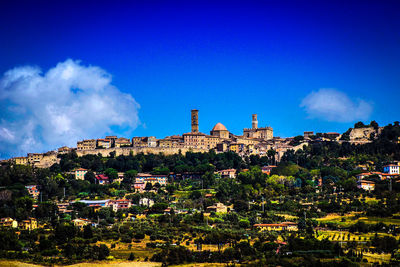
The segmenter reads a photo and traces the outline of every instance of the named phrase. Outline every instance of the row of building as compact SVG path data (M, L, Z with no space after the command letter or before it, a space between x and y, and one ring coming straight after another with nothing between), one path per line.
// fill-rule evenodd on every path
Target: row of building
M138 173L136 177L135 176L134 188L137 189L144 189L147 183L151 183L152 185L159 184L162 186L166 185L168 181L168 175L155 175L147 173ZM118 179L111 181L110 180L106 175L102 174L95 174L96 179L98 184L108 184L115 181L117 182L121 182L124 178L124 174L125 173L122 172L118 173ZM83 168L79 168L74 171L75 178L78 180L84 180L86 174L89 170Z
M151 148L157 147L166 148L191 148L208 150L211 149L215 149L218 151L225 151L230 150L238 153L244 151L246 146L255 145L259 142L269 140L273 138L273 129L270 127L264 127L258 128L257 114L253 114L252 127L243 129L243 136L238 136L234 135L228 131L226 127L221 123L217 123L210 132L210 134L207 134L199 132L198 115L198 110L191 110L191 132L185 133L181 135L174 135L161 139L157 139L153 136L147 137L134 137L130 140L126 138L117 138L117 136L107 136L103 139L92 139L80 141L77 144L77 150L85 150L106 149L114 147ZM62 151L67 151L64 147Z
M180 135L174 135L159 139L153 136L143 137L134 137L130 139L122 137L113 136L109 136L99 139L90 139L78 141L76 148L65 147L61 147L56 151L52 151L45 153L30 153L25 157L16 157L12 159L16 164L27 165L31 165L37 167L49 167L55 163L59 163L58 154L68 153L74 150L88 154L96 154L101 152L101 150L123 149L133 151L146 148L146 153L151 153L153 148L155 152L161 150L166 152L170 149L174 154L180 149L193 149L206 152L212 148L218 152L223 152L232 151L239 154L257 154L262 153L271 148L271 144L275 143L280 140L275 139L272 143L266 141L274 140L272 127L258 127L257 113L252 115L252 128L243 128L243 135L235 135L229 132L227 128L221 123L217 123L208 134L203 133L199 131L198 114L198 110L191 110L191 131Z
M175 180L178 179L186 179L184 178L198 179L202 176L197 177L196 172L189 177L179 177L173 173L168 174L168 175L144 173L138 173L136 177L135 176L134 187L136 189L144 189L147 183L151 183L152 185L159 184L163 186L167 185L168 179L170 177ZM237 169L225 169L214 172L219 178L236 178L237 174ZM90 170L82 168L78 168L73 172L77 180L84 180L86 173ZM107 184L111 182L108 177L103 174L95 174L96 179L97 179L99 184ZM271 165L269 166L264 166L260 169L264 174L270 175L272 169L277 166ZM118 175L118 179L113 181L120 182L124 179L124 173L119 171ZM247 171L246 169L241 171ZM190 176L190 173L186 174Z
M383 167L383 172L364 172L357 175L356 175L358 187L363 189L367 191L371 191L375 190L376 180L381 181L391 179L391 180L396 179L396 183L397 182L399 181L395 178L399 178L400 174L400 162L396 163L398 164L388 164Z
M14 157L12 160L15 164L20 165L29 165L40 168L47 168L55 164L60 162L60 160L57 156L58 153L54 151L48 151L50 152L42 153L28 153L26 157Z
M0 221L0 227L11 228L17 228L21 230L33 230L37 228L38 226L36 218L33 218L31 217L26 220L18 221L12 218L8 217L4 218L1 218Z

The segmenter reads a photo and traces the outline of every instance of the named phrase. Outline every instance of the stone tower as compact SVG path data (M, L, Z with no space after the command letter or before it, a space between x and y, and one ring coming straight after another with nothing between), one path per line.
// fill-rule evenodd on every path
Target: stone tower
M191 130L192 128L191 132L195 133L199 132L198 117L198 110L194 109L192 110L191 111Z
M257 114L252 114L252 127L253 129L257 129L258 127Z

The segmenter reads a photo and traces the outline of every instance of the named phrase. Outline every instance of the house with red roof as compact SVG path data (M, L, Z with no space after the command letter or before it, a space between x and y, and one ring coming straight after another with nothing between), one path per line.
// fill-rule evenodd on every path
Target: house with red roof
M104 185L105 184L109 184L110 182L109 183L109 179L106 175L102 174L98 174L100 175L96 175L96 178L98 182L98 184Z

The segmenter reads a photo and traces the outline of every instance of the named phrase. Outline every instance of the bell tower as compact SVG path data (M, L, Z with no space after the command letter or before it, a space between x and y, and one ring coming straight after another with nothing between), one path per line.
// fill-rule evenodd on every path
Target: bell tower
M258 125L257 114L252 114L252 127L253 129L257 129L258 127Z
M193 109L192 111L191 109L191 132L195 133L199 132L198 117L198 111L197 109Z

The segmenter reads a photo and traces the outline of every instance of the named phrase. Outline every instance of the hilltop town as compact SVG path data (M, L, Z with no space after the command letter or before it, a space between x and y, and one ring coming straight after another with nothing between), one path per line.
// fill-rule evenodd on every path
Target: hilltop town
M159 139L153 136L141 137L134 137L130 139L124 137L108 136L102 139L90 139L78 141L76 147L70 147L64 146L59 148L55 151L51 151L44 153L29 153L24 157L15 157L11 159L17 164L30 165L41 168L47 168L54 164L59 162L57 155L69 153L74 150L78 156L100 154L105 157L109 156L111 152L116 156L142 153L147 154L151 153L155 154L162 153L166 155L170 155L178 153L195 152L207 152L212 149L219 153L231 151L236 153L242 157L253 155L263 156L268 155L268 151L274 151L274 159L279 162L286 151L291 150L296 151L311 142L336 141L340 143L344 142L348 142L356 144L363 144L372 142L381 132L382 128L375 125L363 125L353 128L342 134L334 132L322 133L315 133L312 131L305 131L303 135L287 138L273 137L273 127L258 127L258 117L256 113L252 115L251 128L244 128L242 135L236 135L230 132L222 123L218 122L211 130L209 134L199 132L199 112L195 109L191 111L191 131L180 135L174 135Z
M400 254L398 237L400 232L400 122L381 127L374 121L367 125L360 121L343 134L305 132L301 135L288 138L274 137L272 127L258 127L258 115L252 114L252 127L243 129L243 135L233 135L222 123L217 123L208 134L199 132L199 110L191 110L191 132L159 139L152 137L135 137L131 139L108 136L104 139L80 140L75 148L62 147L56 151L40 154L34 153L4 161L0 164L0 241L0 257L50 265L105 260L113 262L123 261L148 262L165 265L186 263L235 264L262 266L290 265L311 266L316 264L361 265L368 263L399 264Z

